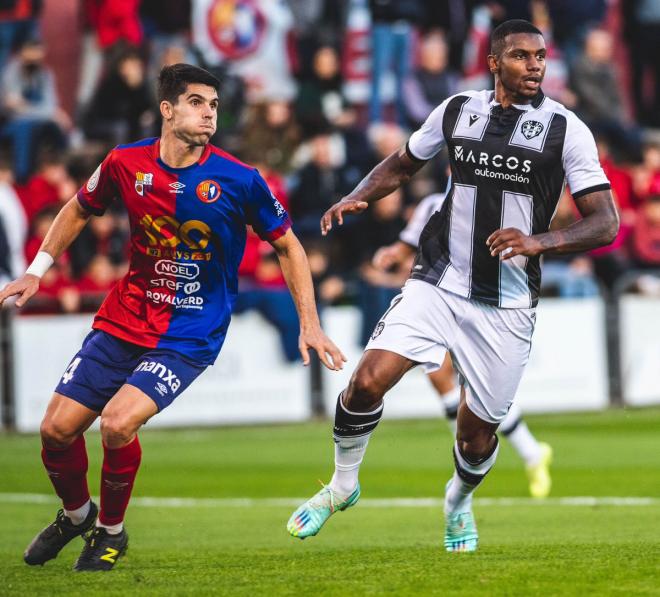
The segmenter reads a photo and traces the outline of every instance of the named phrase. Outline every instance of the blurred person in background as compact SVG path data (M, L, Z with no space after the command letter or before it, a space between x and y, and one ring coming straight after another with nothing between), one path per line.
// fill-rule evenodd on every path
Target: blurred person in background
M251 105L248 109L243 127L242 142L242 153L257 157L259 162L263 163L280 174L289 174L292 168L292 159L301 139L301 131L291 105L287 100L274 100Z
M21 47L28 41L39 38L38 18L43 5L43 0L4 0L0 5L0 71L4 71L6 65L12 52L16 49Z
M66 163L66 156L52 151L41 152L35 173L22 185L16 185L16 189L30 223L36 214L49 207L59 208L70 198L75 191L75 184L68 173Z
M45 49L41 42L32 40L25 43L11 61L2 74L2 107L7 119L0 129L0 136L11 141L14 160L15 175L19 183L25 182L32 171L38 148L47 143L58 150L64 149L68 143L65 134L72 126L71 120L60 106L56 92L53 72L45 65Z
M459 74L450 69L448 48L444 35L440 32L436 31L427 34L421 39L419 54L419 62L404 82L403 89L403 95L406 112L409 123L413 128L418 128L426 119L433 109L448 97L455 94L458 88Z
M0 284L5 284L10 279L15 278L17 274L25 270L25 260L24 249L28 228L28 220L22 204L13 186L13 173L10 166L7 162L0 160L0 233L1 237L0 242Z
M369 103L369 123L376 123L389 119L383 117L383 84L387 74L392 73L394 80L394 121L403 126L406 124L406 112L404 103L403 86L412 65L412 47L415 27L423 22L425 14L424 3L420 0L369 0L369 7L372 21L371 32L371 93Z
M653 194L653 189L657 189L660 184L660 141L650 140L642 146L642 162L632 169L632 177L634 193L638 201L642 203Z
M103 141L111 145L123 144L137 137L152 136L155 132L156 114L153 106L155 102L150 83L145 76L145 64L140 54L136 49L128 47L124 48L116 47L117 56L111 61L110 67L101 81L90 103L85 110L82 127L87 140Z
M630 67L632 74L632 93L637 118L641 125L652 127L660 127L660 59L660 0L623 0L621 4L624 20L624 35L630 49Z
M655 191L640 208L636 222L632 232L632 250L633 264L635 268L644 272L637 280L637 287L642 293L660 297L660 184Z
M613 146L617 147L624 157L637 157L641 140L638 132L626 118L620 86L614 65L613 46L614 42L611 33L601 29L593 29L586 34L583 52L574 61L571 74L571 87L577 97L576 111L594 133L607 136Z

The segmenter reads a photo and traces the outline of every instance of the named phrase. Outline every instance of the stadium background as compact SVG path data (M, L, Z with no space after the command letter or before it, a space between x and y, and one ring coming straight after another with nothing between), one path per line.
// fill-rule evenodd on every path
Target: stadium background
M293 216L294 226L309 254L322 316L329 333L349 355L348 375L368 334L405 277L405 271L379 273L368 263L377 247L394 241L419 200L446 187L446 160L440 155L405 188L324 239L318 232L318 218L383 157L400 146L434 106L452 92L491 86L484 59L492 26L507 18L528 18L544 31L550 51L544 92L575 110L592 128L622 217L622 230L613 246L584 255L545 260L543 293L533 356L519 397L526 412L580 412L529 417L535 433L555 446L553 497L539 505L527 501L522 469L508 450L479 494L483 509L476 512L484 537L479 563L447 561L439 551L441 482L450 474L450 438L441 421L442 408L423 376L411 374L392 397L364 469L365 507L333 522L314 544L290 545L283 524L298 497L312 491L311 480L329 475L329 423L305 422L328 413L345 377L324 375L316 363L307 371L297 361L297 323L271 247L251 236L241 271L241 296L228 341L214 369L160 419L165 426L297 422L293 425L171 431L146 429L143 434L147 466L140 474L127 525L136 533L135 552L113 576L117 586L68 579L63 555L44 571L25 570L19 556L39 517L50 516L49 485L38 463L38 436L10 430L35 431L49 395L106 291L125 270L126 220L120 205L92 224L44 279L40 293L24 315L3 309L0 333L3 434L0 438L0 513L8 526L1 548L7 594L141 591L157 593L344 592L444 593L479 590L488 594L616 592L652 594L657 588L660 461L658 457L660 318L660 1L401 1L50 0L4 0L0 4L0 280L20 274L33 257L56 211L92 173L112 145L159 133L154 77L163 64L187 60L213 70L223 80L217 144L257 167ZM556 216L559 225L577 217L567 193Z

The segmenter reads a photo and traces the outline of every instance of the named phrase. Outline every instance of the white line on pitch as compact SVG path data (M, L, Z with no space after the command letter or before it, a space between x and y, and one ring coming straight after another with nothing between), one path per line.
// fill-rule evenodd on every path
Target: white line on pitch
M307 498L200 498L178 497L141 497L137 496L131 499L131 506L171 508L216 507L222 508L233 507L237 508L252 507L297 507ZM646 497L614 497L577 496L573 497L559 497L540 499L521 497L475 498L475 505L504 507L513 506L610 506L647 506L660 505L660 498ZM417 508L442 506L442 498L363 498L360 502L361 507L382 508ZM57 503L57 498L48 494L20 493L0 493L0 503L29 503L33 504L50 503Z

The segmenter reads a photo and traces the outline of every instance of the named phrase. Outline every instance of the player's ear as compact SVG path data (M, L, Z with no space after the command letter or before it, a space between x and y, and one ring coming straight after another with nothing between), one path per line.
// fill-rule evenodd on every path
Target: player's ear
M499 58L497 55L493 54L489 54L487 58L487 62L490 73L494 74L498 72Z
M167 100L163 100L160 104L160 111L162 116L164 120L170 120L173 115L173 107L171 103Z

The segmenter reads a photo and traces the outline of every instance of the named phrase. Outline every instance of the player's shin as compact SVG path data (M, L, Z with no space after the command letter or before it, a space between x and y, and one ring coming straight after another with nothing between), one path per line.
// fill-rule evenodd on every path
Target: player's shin
M479 458L475 458L468 456L462 452L457 441L454 446L453 453L455 465L455 471L453 476L446 488L445 497L445 514L450 515L471 510L472 496L475 490L495 463L499 449L499 443L495 435L495 443L489 453Z
M89 512L90 498L87 481L88 460L84 437L81 435L65 448L57 448L51 447L44 443L42 447L42 460L56 493L62 501L65 514L69 517L73 524L80 524L85 518Z
M337 403L334 427L335 457L335 472L329 486L340 496L348 496L354 491L358 484L358 473L371 435L380 421L383 410L383 402L374 410L362 413L349 411L342 402L342 394L340 394Z
M101 507L97 526L105 527L109 534L120 533L123 527L123 521L139 466L141 461L141 448L137 435L132 442L119 448L111 449L104 445L104 457L101 480Z

